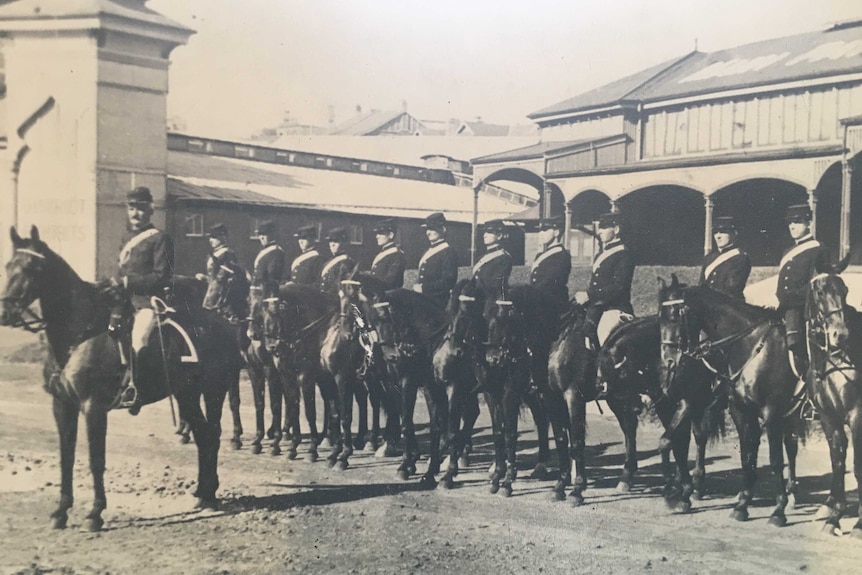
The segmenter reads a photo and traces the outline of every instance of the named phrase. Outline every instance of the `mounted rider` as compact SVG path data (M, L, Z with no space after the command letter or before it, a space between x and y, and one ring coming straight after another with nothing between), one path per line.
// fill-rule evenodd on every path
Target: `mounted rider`
M174 245L171 237L154 226L150 221L154 212L152 194L148 188L141 186L127 193L127 229L119 255L117 273L101 284L103 288L109 290L120 290L129 295L134 312L132 323L132 333L133 347L139 333L149 332L154 321L151 298L155 296L165 301L172 284L174 260ZM118 406L130 409L130 413L136 414L140 408L135 380L133 356L129 361L125 388L121 391ZM166 311L156 309L156 313Z
M275 225L272 221L266 220L258 224L256 232L261 248L254 261L252 276L252 287L260 288L264 297L271 297L277 295L279 290L279 285L283 279L284 261L284 251L276 241L276 232Z
M206 274L196 274L196 278L200 280L215 277L221 266L239 266L239 261L235 252L229 247L228 242L229 230L225 224L219 222L210 227L206 234L211 248L211 250L207 257L206 266Z
M583 326L589 340L590 346L597 351L604 338L600 339L598 331L600 323L606 312L612 312L616 319L611 327L602 329L602 335L606 337L612 328L627 316L633 315L631 300L631 287L635 265L631 254L620 239L620 229L621 217L619 213L608 213L598 217L598 235L602 248L593 261L591 278L587 291L580 291L575 294L575 302L586 307L586 317Z
M290 281L298 284L307 285L314 285L318 283L321 269L323 262L323 257L317 247L316 242L318 232L318 228L313 224L298 228L294 235L297 240L301 253L295 258L291 264L291 274Z
M425 230L430 245L419 261L417 282L413 286L414 291L425 294L445 309L449 300L451 291L457 281L458 271L458 260L457 255L446 240L447 222L444 213L437 212L428 216L422 226Z
M700 286L705 286L738 300L744 301L744 291L751 269L750 257L736 245L737 233L733 217L716 217L713 226L713 238L716 246L703 260L699 283Z
M403 287L406 264L406 258L403 252L394 242L397 226L394 219L389 218L379 221L374 227L375 237L379 250L371 265L371 274L382 282L386 290L394 289Z
M779 302L779 309L784 315L786 345L793 358L793 368L801 379L808 370L808 360L804 313L807 292L811 278L817 274L828 271L830 267L827 250L811 234L812 212L808 204L791 205L787 210L786 219L790 236L795 244L785 251L780 262L776 295Z
M472 277L476 286L486 296L486 306L501 298L507 292L509 279L512 271L513 263L512 257L502 246L500 242L507 237L506 226L502 220L496 219L486 222L483 226L483 242L485 249L485 254L474 264Z
M571 270L571 255L562 244L564 232L564 217L556 217L542 220L539 225L539 240L542 248L537 254L531 268L530 284L547 294L553 301L558 315L562 315L568 307L569 297L567 284Z
M337 227L330 230L325 238L328 242L332 256L321 268L319 279L319 286L321 291L337 297L339 291L341 287L341 281L350 277L356 267L355 262L345 251L348 240L348 230L343 227Z

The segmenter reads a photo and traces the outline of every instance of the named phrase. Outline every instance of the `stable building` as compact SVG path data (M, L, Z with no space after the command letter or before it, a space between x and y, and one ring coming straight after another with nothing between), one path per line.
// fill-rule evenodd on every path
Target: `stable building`
M850 217L862 204L862 181L853 173L862 159L862 21L837 24L828 29L745 45L711 53L693 52L529 114L541 131L541 143L473 159L475 183L511 180L530 184L542 194L542 207L520 216L527 220L566 212L573 257L589 262L593 240L576 228L590 225L597 215L608 210L622 211L627 239L641 264L695 265L711 246L711 223L714 215L735 216L741 244L750 252L754 265L776 266L789 240L783 218L787 205L808 201L814 209L816 236L834 251L834 257L850 253L853 264L862 264L862 217Z

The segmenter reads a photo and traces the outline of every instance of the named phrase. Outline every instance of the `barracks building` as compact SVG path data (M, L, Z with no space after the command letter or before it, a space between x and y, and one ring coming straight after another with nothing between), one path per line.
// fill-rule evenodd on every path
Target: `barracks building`
M589 229L597 215L610 209L622 212L625 236L640 264L696 265L710 248L712 217L726 215L736 218L740 242L750 254L755 266L776 266L789 240L783 219L786 206L807 201L815 212L816 236L832 249L834 258L851 252L853 264L862 264L862 176L859 172L862 132L862 21L838 24L824 30L760 42L711 53L695 51L528 115L540 127L541 143L473 159L475 183L512 180L530 184L542 194L542 205L512 217L527 221L548 215L567 214L569 241L576 263L588 263L595 248L591 237L579 229Z

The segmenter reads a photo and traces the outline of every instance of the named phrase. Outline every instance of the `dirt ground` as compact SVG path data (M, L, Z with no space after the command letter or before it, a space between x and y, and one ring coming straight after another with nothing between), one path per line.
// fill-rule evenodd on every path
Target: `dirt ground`
M194 445L180 445L173 432L168 403L146 407L137 418L118 411L109 417L106 526L102 533L92 534L80 530L92 498L85 437L79 436L75 504L66 530L51 530L48 518L58 499L59 463L49 397L41 390L38 366L27 364L0 364L0 573L116 574L137 573L225 574L242 573L591 573L860 573L862 541L823 535L814 515L828 485L828 453L819 430L800 453L801 494L798 509L788 511L789 526L779 529L766 524L774 496L767 468L762 467L758 501L747 523L731 521L729 511L741 482L734 435L709 449L708 494L687 516L668 511L659 493L660 477L656 447L659 432L655 424L643 423L640 434L641 475L630 494L614 491L622 462L622 436L611 414L590 413L587 505L579 508L550 499L551 482L527 478L535 461L536 442L531 420L522 417L521 473L512 498L489 494L485 473L491 457L489 418L483 408L473 461L454 490L418 491L416 479L406 483L395 478L396 461L358 452L347 471L331 470L325 462L309 463L304 445L297 460L251 453L248 444L254 421L248 382L242 383L246 446L236 452L229 447L231 423L226 409L220 464L222 510L192 513L196 460ZM856 496L842 527L847 533L855 522ZM416 421L428 421L423 405L419 405ZM427 443L427 428L420 424L420 440ZM765 441L760 453L762 466L767 460ZM848 473L848 489L856 486Z

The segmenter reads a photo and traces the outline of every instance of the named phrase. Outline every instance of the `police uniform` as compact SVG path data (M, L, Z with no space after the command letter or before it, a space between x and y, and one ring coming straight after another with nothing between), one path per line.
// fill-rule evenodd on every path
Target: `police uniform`
M488 247L488 251L474 264L472 276L477 288L481 290L488 300L494 300L502 296L508 288L508 282L513 266L511 255L497 243ZM504 231L504 224L499 220L491 220L484 225L484 230L500 234Z
M321 269L319 280L319 287L322 292L337 295L340 288L340 282L350 276L353 272L356 266L355 261L343 252L335 254L325 263ZM333 228L326 237L327 241L335 241L342 244L347 242L347 232L345 228Z
M315 225L309 225L298 229L294 236L299 239L306 239L313 243L299 255L295 258L291 264L291 281L298 284L307 285L315 285L319 282L321 268L324 262L324 259L314 242L317 230Z
M281 247L273 241L269 241L259 252L254 261L252 277L252 285L263 288L264 293L268 295L276 294L283 277L284 259L284 253ZM275 227L272 222L266 221L260 224L257 231L259 235L265 235L269 238L274 237Z
M702 263L699 285L708 287L735 299L744 301L744 289L751 270L750 256L732 243L722 249L715 249L706 255ZM729 218L717 218L714 233L735 233L735 228Z
M228 234L228 230L224 224L218 223L211 227L207 234L210 237L218 237L224 242L218 247L212 250L207 259L207 276L214 277L221 266L230 266L239 267L239 260L235 253L225 242Z
M174 262L174 245L171 237L150 223L139 230L129 230L124 236L118 264L118 281L126 288L130 295L135 308L149 307L149 298L153 295L164 297L164 290L171 286ZM140 186L128 194L128 203L152 203L152 197L149 189Z
M441 307L445 307L449 300L451 291L457 281L458 271L458 261L456 252L442 237L431 244L419 261L417 285L420 286L419 291L438 303ZM427 217L422 227L435 230L442 235L445 231L446 220L442 213L434 213Z
M530 277L530 284L553 297L559 306L562 313L569 298L567 285L571 269L571 254L559 243L555 243L537 255L532 265ZM547 220L539 226L543 229L552 229L562 224L556 220Z
M787 346L796 352L803 353L805 339L803 314L810 280L813 276L829 269L829 259L825 248L809 233L796 241L794 246L785 251L780 262L776 296L779 302L779 309L784 310ZM788 209L787 223L798 222L808 222L811 218L810 208L806 205L792 206Z
M371 269L371 274L382 282L386 290L394 289L403 287L406 264L406 258L403 252L395 243L390 241L382 246L372 262ZM385 234L394 233L396 226L394 220L388 219L378 223L374 228L375 234Z
M629 314L634 314L631 302L631 286L635 266L630 253L619 239L615 239L603 247L602 251L594 258L590 282L587 290L588 302L586 313L587 328L591 330L596 329L604 312L610 310L617 310ZM611 213L601 216L599 222L599 228L618 226L618 214Z

